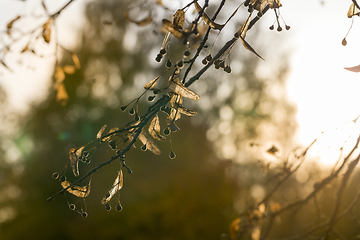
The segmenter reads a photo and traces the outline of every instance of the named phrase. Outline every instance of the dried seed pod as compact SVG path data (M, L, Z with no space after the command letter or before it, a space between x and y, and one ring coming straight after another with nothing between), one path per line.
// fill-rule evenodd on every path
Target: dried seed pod
M161 56L162 55L165 55L166 53L166 49L162 48L160 51Z
M158 62L160 62L161 61L163 56L159 54L158 54L156 58L154 59Z
M170 68L172 65L172 64L169 58L166 63L166 67Z
M167 128L166 127L163 131L164 136L165 135L169 135L170 134L170 130Z
M130 116L131 115L134 115L135 113L134 107L133 109L132 107L129 111Z
M127 107L128 106L122 106L120 107L121 111L125 111Z
M59 181L62 182L66 181L66 177L64 176L60 176Z
M221 69L222 68L225 68L225 61L221 61L219 65Z
M179 68L183 68L184 66L183 60L180 60L177 64L177 65Z
M69 204L69 209L71 210L75 210L76 208L75 204Z
M272 25L268 28L271 30L274 30L274 25Z
M207 64L207 61L205 57L202 61L202 64L205 65Z
M277 30L278 32L282 31L282 27L280 26L278 26Z
M231 73L231 69L230 66L226 66L224 69L225 72L230 73Z
M213 58L212 58L211 54L210 54L206 56L206 60L208 61L212 61Z
M123 208L121 204L119 202L116 206L115 210L116 208L116 212L117 210L118 212L122 211Z
M84 218L88 217L88 216L87 212L83 212L81 214L83 218L84 216Z
M105 209L108 211L112 210L111 209L111 207L109 203L105 203L107 204L104 204Z
M54 172L52 175L53 180L54 179L58 179L59 175L59 173L58 172Z
M149 96L148 99L148 101L152 102L155 98L155 96Z
M171 152L169 154L169 158L172 159L176 158L176 154L171 150Z
M108 143L110 148L113 150L115 150L117 148L116 143L116 141L109 141L109 143Z
M139 115L137 114L135 114L134 120L137 121L141 120L140 119Z

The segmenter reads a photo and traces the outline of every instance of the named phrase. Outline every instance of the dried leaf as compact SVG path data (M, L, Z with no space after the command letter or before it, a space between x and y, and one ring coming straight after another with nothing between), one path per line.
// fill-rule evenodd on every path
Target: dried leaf
M197 112L192 110L190 110L186 108L181 105L179 105L178 104L177 109L179 112L179 113L189 116L193 116L197 114Z
M207 25L211 28L215 29L222 30L222 28L226 25L224 24L218 24L213 21L207 16L205 12L202 13L202 18ZM201 6L196 2L194 2L194 4L198 13L203 10L202 9Z
M360 72L360 65L352 67L345 67L344 69L348 70L349 71L356 72Z
M276 146L273 145L270 149L267 150L268 153L275 155L279 150Z
M42 27L43 27L43 35L42 33L43 38L46 43L49 43L51 39L51 27L53 19L51 16L46 23L44 23Z
M166 138L160 134L161 128L160 129L160 124L158 115L155 115L155 116L152 120L149 126L148 130L150 135L155 139L160 141L164 141Z
M97 134L96 138L100 141L102 141L102 135L105 130L107 126L106 123L99 131Z
M170 125L181 118L181 115L179 111L175 108L171 108L169 115L167 117L166 122L168 126Z
M76 69L80 69L81 67L81 66L78 56L74 53L71 54L72 58L72 59L76 68Z
M7 25L7 29L10 30L12 27L13 23L21 18L21 16L17 16L17 17L10 21Z
M251 44L249 44L244 40L246 39L244 39L240 36L241 41L243 45L246 49L250 51L263 60L265 60L257 53L256 52L250 45Z
M167 91L169 95L174 93L180 95L180 96L188 98L192 100L199 100L200 98L200 96L194 92L183 85L180 81L178 77L172 78L171 76L170 81Z
M62 82L57 89L56 99L60 104L64 106L64 104L65 106L67 102L69 98L69 97L65 88L64 84Z
M173 21L173 25L174 25L176 29L183 29L183 27L185 19L185 13L182 9L178 9L174 15Z
M130 10L126 11L125 11L124 15L127 21L132 22L138 25L139 26L144 26L152 22L153 19L152 18L150 14L146 17L140 20L134 20L129 17L129 13L127 12Z
M162 152L160 150L152 139L148 137L145 133L141 132L138 137L139 140L145 145L146 145L147 149L157 155L158 155Z
M176 94L172 96L170 100L170 102L171 106L175 108L179 105L182 105L183 101L182 97L179 95Z
M69 154L70 162L71 168L72 166L73 173L75 177L79 176L79 172L78 163L82 154L83 149L87 146L85 145L79 148L74 148L70 149Z
M70 193L77 197L82 198L86 198L89 194L90 192L91 180L90 180L87 186L80 187L78 186L71 186L71 183L67 181L65 181L61 182L62 187L68 191Z
M181 41L185 38L185 34L184 33L181 29L177 29L177 28L173 23L166 19L163 19L162 22L165 28L175 37Z
M248 28L251 21L251 17L252 13L250 13L247 19L244 23L235 34L235 36L233 37L237 38L241 37L241 38L245 39Z
M347 14L348 18L351 18L356 15L359 16L360 16L360 10L356 7L354 3L353 2L350 6L350 7ZM357 0L356 1L357 3Z
M101 203L104 204L108 203L117 192L122 189L123 185L123 174L122 170L120 170L113 184L111 189L110 189L106 195L102 200Z
M157 77L144 85L144 88L150 90L156 89L155 88L157 80L161 77L159 76Z
M282 5L280 2L280 0L267 0L267 2L270 8L272 9L276 8L280 8Z
M75 66L70 65L66 65L63 67L63 71L68 74L74 74L75 70L76 70Z

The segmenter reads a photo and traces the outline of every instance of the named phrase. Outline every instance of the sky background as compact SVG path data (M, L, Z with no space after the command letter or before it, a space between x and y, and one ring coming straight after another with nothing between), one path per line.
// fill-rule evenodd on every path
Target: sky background
M357 52L357 44L360 39L360 19L355 16L353 28L347 38L348 45L344 47L341 43L351 24L352 20L346 17L351 1L317 0L282 0L281 13L287 24L291 26L291 30L279 33L275 31L265 31L269 34L274 34L286 39L281 43L285 46L275 46L281 48L290 49L290 66L291 70L288 81L288 95L292 102L296 103L298 110L297 119L299 123L298 139L303 144L308 144L322 132L339 127L357 117L360 113L358 105L360 82L360 75L344 70L344 68L359 65L360 61ZM48 66L49 59L45 60L40 60L27 55L24 59L24 67L14 73L4 71L0 78L0 82L7 90L9 99L14 108L20 111L26 111L28 104L40 97L50 85L49 76L52 71L52 67L44 67L33 69L37 66ZM59 17L59 32L67 32L67 34L60 34L60 42L70 48L74 47L73 43L84 22L81 16L86 0L77 0L68 7ZM41 1L30 1L34 4L25 4L20 1L8 1L2 0L0 4L0 29L5 31L7 22L20 14L31 11L38 6ZM49 11L53 12L67 1L46 1ZM272 12L263 18L263 27L270 26L274 20Z

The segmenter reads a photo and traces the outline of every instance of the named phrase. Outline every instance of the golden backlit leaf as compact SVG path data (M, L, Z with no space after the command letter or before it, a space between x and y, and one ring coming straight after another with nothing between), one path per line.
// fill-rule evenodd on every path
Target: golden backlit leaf
M188 98L192 100L199 100L200 98L200 96L194 92L183 85L183 83L181 83L178 77L172 78L171 76L169 83L169 85L167 89L168 94L170 94L170 95L174 93L180 95L180 96Z
M63 67L63 71L68 74L74 74L75 70L76 70L75 66L70 65L66 65Z
M12 28L13 23L21 18L21 16L18 16L16 17L7 24L7 28L8 30Z
M149 133L153 138L157 140L162 141L166 140L166 138L160 134L161 129L160 127L160 123L158 115L155 115L155 116L152 120L150 124L148 129Z
M104 204L108 203L117 192L122 189L123 185L123 174L122 170L120 170L111 188L106 195L102 200L101 203Z
M231 240L233 240L237 239L237 234L240 230L240 222L241 222L240 218L236 218L238 219L233 220L230 225L230 228L229 226Z
M105 130L107 126L106 123L98 132L96 138L101 141L102 139L102 135Z
M249 44L244 40L246 39L244 39L240 36L241 41L243 45L246 49L250 51L263 60L265 60L249 45L251 44Z
M64 106L64 104L65 106L67 102L69 98L69 97L65 88L64 83L61 83L57 89L56 99L60 104Z
M174 25L176 29L182 29L184 24L185 18L185 14L184 10L180 9L178 9L174 15L173 21L173 25Z
M70 193L77 197L82 198L86 198L89 194L90 192L91 180L90 180L87 186L80 187L78 186L71 186L71 183L67 181L65 181L61 182L62 187L68 191Z
M46 43L49 43L51 39L51 27L53 19L54 18L50 17L47 22L43 24L42 28L43 28L42 34L43 38Z
M268 148L267 153L269 153L273 155L274 155L280 150L275 146L273 145L269 150Z
M71 168L72 168L74 176L79 176L79 172L78 163L82 154L83 149L87 146L85 145L79 148L74 148L70 149L69 154Z
M183 40L185 36L184 32L176 28L176 26L170 21L166 19L163 19L162 22L164 27L175 37L181 41Z
M161 77L159 76L157 77L144 85L144 88L150 90L156 89L155 88L157 80Z
M72 53L71 56L73 61L76 68L76 69L80 69L81 67L81 66L78 56L74 53Z
M360 10L356 7L354 3L353 2L350 6L350 7L347 14L348 18L351 18L356 15L359 16L360 16ZM357 0L356 1L357 3Z
M125 11L124 15L127 21L137 24L139 26L144 26L152 22L153 19L152 18L150 14L146 17L140 20L134 20L129 17L129 15L128 11Z
M348 70L349 71L356 72L360 72L360 65L352 67L345 67L344 69Z
M219 30L223 30L221 29L226 25L224 24L218 24L213 21L207 16L205 12L202 13L202 18L207 25L211 28ZM203 10L202 9L201 6L196 2L194 2L194 4L198 13Z
M162 152L160 150L152 139L145 134L146 133L141 132L138 137L139 140L145 145L146 145L147 149L157 155L158 155Z

